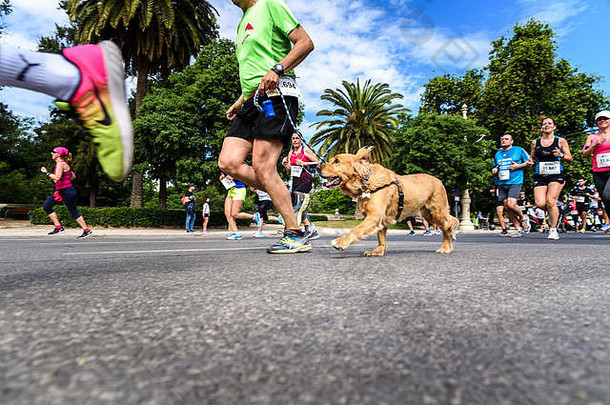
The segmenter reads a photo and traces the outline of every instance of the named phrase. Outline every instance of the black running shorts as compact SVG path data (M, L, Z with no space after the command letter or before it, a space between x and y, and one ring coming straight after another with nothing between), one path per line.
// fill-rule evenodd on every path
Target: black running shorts
M258 98L258 103L262 106L263 101L271 100L276 117L266 117L265 112L260 112L254 104L254 95L244 102L244 104L238 113L226 135L228 137L236 137L248 140L261 139L274 139L281 140L286 147L290 143L292 135L295 131L291 124L280 96L269 98L265 96ZM298 98L289 96L285 96L286 105L294 122L296 121L298 110Z

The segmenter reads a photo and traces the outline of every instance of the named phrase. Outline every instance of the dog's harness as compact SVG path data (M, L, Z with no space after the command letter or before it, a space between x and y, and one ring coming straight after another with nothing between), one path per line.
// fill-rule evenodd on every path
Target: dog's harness
M367 192L362 192L362 197L370 197L371 194L383 189L392 185L396 185L398 192L399 197L398 202L398 208L396 218L398 221L401 215L404 205L404 194L402 188L398 179L394 179L393 181L389 183ZM369 179L372 173L373 169L372 166L364 182L366 188L366 183Z

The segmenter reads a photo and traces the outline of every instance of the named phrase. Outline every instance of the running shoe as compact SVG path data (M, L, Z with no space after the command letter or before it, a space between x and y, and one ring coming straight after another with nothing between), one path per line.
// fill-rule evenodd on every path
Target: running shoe
M208 233L209 233L209 230L207 229L203 229L202 233L205 233L203 234Z
M277 220L278 218L278 223L282 225L284 224L284 223L283 219L281 215L278 215Z
M319 234L316 227L313 224L306 227L305 232L305 236L307 240L315 240L319 238Z
M79 69L81 76L81 83L69 101L70 106L87 131L91 134L96 145L97 156L103 170L110 179L117 181L123 180L129 173L131 168L133 151L133 133L130 112L127 104L121 51L113 42L103 41L96 45L83 45L67 48L62 51L64 57Z
M585 234L586 233L586 229L585 228L581 228L583 229L579 230L580 233Z
M432 234L432 233L430 230L426 230L423 234L422 232L422 236L431 236Z
M258 231L253 234L253 237L257 238L264 237L264 235L263 231Z
M407 232L407 236L410 236L415 235L415 231L413 230L411 230L408 234Z
M547 239L554 240L558 240L560 239L558 231L556 229L553 229L549 230L549 235L548 233Z
M523 229L524 233L529 233L531 229L531 224L530 226L529 218L526 216L524 216L520 223Z
M299 230L300 231L295 231L285 230L284 235L278 242L267 249L267 253L275 254L282 253L284 254L289 253L295 253L306 252L311 250L312 246L308 242L303 232Z
M603 232L606 234L610 234L610 227L609 227Z
M440 235L443 233L439 230L434 230L433 233L435 235Z
M256 225L257 228L260 228L262 224L261 218L259 213L257 212L256 212L253 217L253 221Z
M511 238L516 238L523 237L524 235L523 230L514 229L509 231L508 230L507 236Z
M48 235L55 235L63 232L66 230L62 227L60 228L54 228L50 233L49 231Z
M601 227L601 231L606 232L609 228L610 230L610 225L606 224L603 224Z
M82 239L86 238L92 234L92 231L90 230L83 230L83 233L76 238L78 239Z
M508 231L505 229L504 229L497 235L500 236L508 236Z
M226 236L226 240L240 240L242 239L242 235L239 233L231 233L231 235L227 237Z

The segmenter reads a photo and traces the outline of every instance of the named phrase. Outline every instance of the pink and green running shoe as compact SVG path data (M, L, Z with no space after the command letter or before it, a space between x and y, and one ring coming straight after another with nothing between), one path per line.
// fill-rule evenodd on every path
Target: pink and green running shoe
M121 52L113 42L103 41L96 45L82 45L69 48L63 50L63 56L79 69L81 76L81 83L69 101L70 107L74 111L86 130L93 136L93 140L96 144L97 156L103 170L110 179L117 181L123 180L129 173L131 168L133 152L133 133L130 113L127 105Z

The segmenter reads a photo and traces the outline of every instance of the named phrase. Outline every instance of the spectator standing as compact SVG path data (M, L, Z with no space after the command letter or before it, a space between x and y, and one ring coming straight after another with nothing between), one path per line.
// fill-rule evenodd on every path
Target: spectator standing
M596 114L595 120L599 130L596 134L588 136L582 151L582 156L585 158L593 157L592 169L593 173L593 180L601 198L606 214L606 219L610 205L610 111L604 110ZM606 227L605 232L610 234L610 228Z
M203 202L202 212L203 222L203 227L202 232L204 233L208 233L208 223L210 218L211 212L209 204L210 200L210 198L208 197L204 197Z
M195 206L196 197L193 192L196 188L196 185L191 183L189 186L182 199L183 205L185 209L186 213L186 220L185 225L187 233L194 232L195 214L196 211Z

